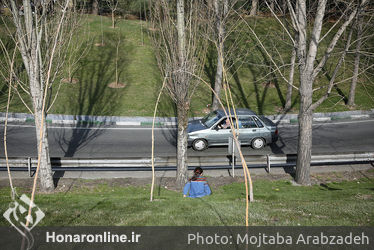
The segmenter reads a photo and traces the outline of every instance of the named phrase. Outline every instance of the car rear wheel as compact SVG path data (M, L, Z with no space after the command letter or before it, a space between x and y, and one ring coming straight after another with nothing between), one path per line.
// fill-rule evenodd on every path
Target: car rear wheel
M193 149L197 151L201 151L205 150L208 146L208 144L206 140L202 139L195 139L197 140L193 141L192 145Z
M256 149L260 149L264 147L265 146L265 142L263 138L256 138L254 139L253 139L251 144L252 148L258 150Z

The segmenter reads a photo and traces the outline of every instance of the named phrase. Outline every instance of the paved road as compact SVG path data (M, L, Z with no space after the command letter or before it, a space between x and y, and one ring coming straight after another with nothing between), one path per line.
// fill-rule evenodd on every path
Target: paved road
M49 128L49 140L51 149L51 157L101 158L151 157L151 128L113 127L81 127L77 128L50 125ZM374 151L374 120L367 120L365 121L342 121L335 123L321 123L313 125L313 153L322 153ZM31 125L9 125L8 130L8 154L12 157L31 157L36 156L36 150L35 127ZM258 151L254 150L249 147L245 147L243 152L248 155L294 153L296 153L297 141L297 125L285 125L279 127L280 135L279 141L275 144ZM156 156L175 156L176 149L175 146L176 131L172 128L158 128L156 131ZM192 156L223 155L227 155L227 147L216 147L210 148L203 152L196 152L191 149L188 150L188 154ZM0 157L4 156L3 142L0 146ZM0 137L3 138L3 124L0 128Z

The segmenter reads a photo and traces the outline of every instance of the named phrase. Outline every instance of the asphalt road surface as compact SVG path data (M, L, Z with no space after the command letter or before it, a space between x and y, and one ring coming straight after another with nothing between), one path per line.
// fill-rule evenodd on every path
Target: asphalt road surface
M117 158L140 157L146 158L151 156L151 128L119 127L77 127L50 125L48 131L51 157L97 158ZM374 151L374 120L359 120L322 123L313 125L313 153L336 153ZM9 157L36 157L36 145L35 126L23 124L22 125L10 124L7 131L7 144ZM250 146L243 147L244 154L249 155L276 154L289 154L296 153L298 125L283 125L278 127L280 138L276 144L270 145L261 150L253 150ZM176 150L176 128L157 128L155 132L155 156L175 156ZM187 153L191 156L227 155L227 147L213 147L201 152L197 152L189 149ZM0 148L0 157L4 157L4 147L2 142ZM0 125L0 137L3 139L4 125Z

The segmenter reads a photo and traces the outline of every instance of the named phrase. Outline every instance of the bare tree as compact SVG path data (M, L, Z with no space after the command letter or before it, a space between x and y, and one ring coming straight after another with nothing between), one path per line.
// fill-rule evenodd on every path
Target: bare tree
M49 148L46 122L45 119L47 107L46 106L46 99L48 92L53 85L57 76L60 71L66 56L66 44L74 29L74 24L69 22L71 15L73 11L70 0L66 0L57 2L53 1L41 1L34 5L28 0L23 0L21 4L14 0L11 0L7 2L12 13L13 24L16 30L15 34L9 31L15 44L17 50L19 50L27 76L28 86L19 86L31 97L32 108L28 108L35 115L36 134L38 145L38 169L40 169L40 174L41 188L46 191L50 191L54 189L49 153ZM16 75L17 71L13 71L14 79L21 79L21 77Z
M212 82L214 77L214 94L212 94L212 102L211 109L216 111L220 106L217 96L219 97L222 89L224 77L229 78L226 80L231 80L237 73L241 66L246 63L245 57L249 55L249 48L241 45L244 44L247 37L243 30L243 21L238 12L243 9L243 5L240 5L237 0L213 0L207 2L206 8L207 10L204 15L204 20L207 20L208 33L203 36L205 38L213 44L216 49L209 54L210 58L216 57L212 61L215 59L216 63L215 72L211 71L207 72L210 76ZM230 75L223 76L228 73Z
M110 83L108 86L108 87L113 88L123 88L127 85L125 84L120 82L120 74L119 70L120 66L119 63L120 57L119 53L122 40L121 39L121 30L119 30L116 37L117 37L115 45L116 52L115 61L115 82Z
M115 13L117 10L119 2L118 0L106 0L107 4L109 7L111 11L112 24L112 28L115 28Z
M176 182L179 187L183 187L187 180L187 136L188 114L192 95L195 88L196 84L191 73L199 74L201 70L202 65L201 61L205 54L205 49L198 37L205 31L202 31L202 23L200 19L201 5L200 1L189 1L179 0L174 3L174 1L161 0L152 2L151 17L154 32L152 33L153 43L156 51L157 61L163 77L166 82L166 88L176 107L178 121L177 142L177 171Z
M308 21L307 8L306 0L301 0L296 2L298 10L297 15L290 1L288 1L288 6L291 13L291 17L297 32L297 37L294 41L297 52L300 85L299 92L300 96L299 127L297 158L296 175L296 182L303 185L310 185L310 166L312 147L312 125L313 111L324 101L328 98L334 85L334 81L330 81L326 93L319 99L313 103L313 94L317 89L313 89L313 85L315 81L320 74L330 57L340 38L357 14L359 6L365 4L368 0L361 0L357 6L352 2L348 4L341 18L343 19L339 28L334 27L329 30L321 37L322 30L326 7L327 0L319 0L317 8L315 12L309 13L309 17L314 14ZM322 49L320 45L322 40L327 39L327 35L331 32L335 32L333 36L324 52L322 57L317 60L317 52ZM308 33L309 24L314 25L309 37Z
M87 21L79 18L76 22L76 28L82 28L79 36L71 36L66 38L71 40L68 41L66 62L65 61L66 66L67 76L61 80L64 83L69 83L76 84L80 80L74 77L74 75L80 66L79 63L82 59L88 55L92 46L92 38L88 30L82 25L87 25Z
M218 96L220 95L222 84L224 57L224 49L225 33L225 29L227 17L229 6L228 0L214 0L214 10L216 21L216 37L217 59L217 64L215 78L214 89ZM219 103L215 95L213 95L212 107L213 111L219 108Z

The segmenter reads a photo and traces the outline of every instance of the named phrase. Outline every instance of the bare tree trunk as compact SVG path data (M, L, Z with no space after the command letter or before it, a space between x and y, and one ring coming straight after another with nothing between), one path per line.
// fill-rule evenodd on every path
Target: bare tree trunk
M32 58L34 58L30 64L29 79L30 83L30 89L32 100L34 112L35 125L37 141L37 148L39 152L40 145L42 142L42 146L40 154L40 179L41 189L48 192L54 189L50 159L49 154L49 147L47 130L47 126L45 116L45 112L43 112L43 84L39 74L40 71L38 63L37 55L32 52Z
M92 14L94 15L98 15L99 13L99 7L98 0L93 0L92 5Z
M185 98L187 95L188 88L184 88L183 86L189 86L183 81L178 88L181 94L177 96L177 103L176 101L177 109L178 124L177 145L177 170L176 183L179 188L183 188L183 187L187 181L187 174L188 169L187 160L187 135L188 115L189 103ZM184 69L185 71L186 59L186 45L185 38L186 40L185 27L184 0L177 0L177 27L178 45L179 65L181 72L176 74L185 74ZM186 80L182 75L179 80L185 81Z
M224 50L225 28L225 24L223 20L227 14L228 8L228 0L223 0L223 7L220 3L222 0L214 0L214 6L216 18L217 36L217 66L216 70L214 90L219 97L222 85L223 69L225 56L224 55ZM214 110L218 109L220 105L216 96L216 95L213 95L212 108Z
M42 142L42 146L40 158L41 158L40 163L40 170L39 174L40 174L41 189L48 192L53 191L54 187L49 153L49 148L47 128L45 117L44 116L43 123L43 131L42 140L40 140L40 129L42 125L40 122L41 122L42 118L42 114L41 107L38 107L35 111L35 120L36 128L37 142L39 146Z
M250 12L250 16L254 16L257 15L257 12L259 0L252 0L252 4Z
M285 111L287 111L291 109L292 103L292 99L293 83L295 67L296 53L296 49L294 48L292 52L291 61L291 66L289 76L289 83L287 88L286 99L285 108L284 106Z
M310 45L309 43L309 51L307 48L307 28L308 28L306 16L306 4L305 0L301 0L297 2L297 17L299 25L299 31L297 35L298 40L297 55L299 60L300 82L300 86L299 90L300 96L300 105L298 121L299 125L298 144L297 154L296 175L295 179L298 184L305 185L310 185L310 166L312 143L312 111L311 106L313 102L313 76L312 78L314 61L317 51L317 44L322 26L322 22L325 0L321 0L321 5L319 9L318 17L316 17L312 35L312 40Z
M188 175L187 152L187 136L188 114L188 110L184 107L181 105L179 105L183 107L177 107L178 126L177 143L177 170L176 183L179 188L183 188L183 187L187 181Z
M301 78L300 91L300 107L298 120L299 124L298 144L297 157L296 177L295 178L297 183L303 185L310 185L310 165L312 150L312 127L313 113L310 107L312 103L312 83L307 80L308 76L304 74Z
M360 56L361 52L360 52L362 44L363 24L363 19L360 14L358 17L357 37L358 41L357 42L355 55L353 76L351 83L350 91L348 99L347 105L352 106L356 105L355 104L355 95L358 78L359 71L360 67Z
M184 7L184 0L178 0L177 3L177 23L178 43L178 49L180 66L182 67L182 64L184 64L185 58L185 34Z
M115 17L113 9L111 14L112 20L112 28L115 28Z

